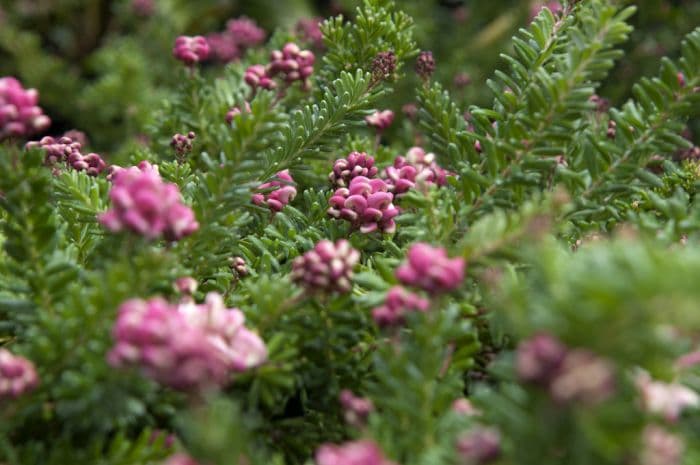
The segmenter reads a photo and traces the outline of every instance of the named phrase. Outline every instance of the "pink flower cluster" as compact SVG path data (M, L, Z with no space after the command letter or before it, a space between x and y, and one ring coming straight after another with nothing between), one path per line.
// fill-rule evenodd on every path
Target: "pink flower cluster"
M352 289L353 270L360 258L360 253L349 244L348 240L339 240L334 243L329 240L322 240L311 250L294 260L291 274L292 280L311 291L346 293Z
M296 27L296 32L301 36L303 40L311 44L315 48L320 50L324 48L323 35L319 25L323 22L323 18L317 17L313 18L303 18L298 21Z
M378 172L378 168L374 164L374 158L363 152L351 152L346 158L342 158L335 161L332 172L329 175L329 179L335 188L343 187L347 187L351 180L358 176L363 176L367 178L374 178Z
M425 190L425 186L432 184L439 186L445 186L448 172L439 166L435 160L435 154L431 153L426 153L425 150L419 147L413 147L407 152L405 157L398 156L395 160L393 165L386 168L382 173L382 177L390 187L390 191L396 196L402 195L417 185Z
M5 349L0 349L0 400L7 399L13 399L33 390L39 384L39 379L35 368L32 362L23 357L15 355Z
M179 189L176 184L163 182L156 167L144 161L137 166L124 169L118 168L111 173L112 187L109 194L112 205L111 209L99 215L99 222L111 231L118 232L127 229L150 239L154 239L162 236L169 241L178 240L195 232L199 227L192 210L181 202Z
M418 295L407 290L401 286L394 286L388 291L383 305L372 310L372 316L374 320L378 325L383 327L400 325L404 323L407 313L418 311L423 312L429 310L430 302Z
M129 300L121 305L118 318L113 331L115 345L108 355L109 362L114 366L139 366L147 376L164 385L183 391L198 391L224 386L232 373L241 372L260 365L267 360L267 350L263 341L254 333L244 326L244 315L240 310L226 308L220 295L209 293L204 304L198 305L191 301L185 301L178 305L172 305L160 298L154 298L146 301L137 299Z
M393 111L389 110L382 111L377 111L364 119L368 126L375 128L378 131L382 131L388 128L393 122L395 116Z
M182 453L178 453L169 457L162 465L201 465L187 454Z
M396 271L396 276L403 284L421 289L431 294L436 294L453 291L459 287L464 279L465 261L459 257L451 259L448 257L445 249L431 246L424 243L416 243L408 250L407 259Z
M172 53L175 58L183 62L188 66L192 66L197 63L205 61L209 56L210 52L210 48L209 44L205 38L201 36L196 36L192 37L186 36L179 36L176 40Z
M288 170L284 170L279 172L275 175L275 179L260 185L257 189L264 192L255 193L252 197L252 202L257 205L266 205L274 212L280 212L289 202L295 198L297 191L294 185L294 181Z
M287 85L291 85L296 81L302 82L302 88L307 90L310 87L309 78L313 72L313 67L315 60L315 55L310 50L301 50L298 45L292 43L288 43L280 50L275 50L271 52L270 59L270 63L266 66L259 64L250 66L246 71L244 77L245 82L255 91L257 88L270 89L276 88L277 84L274 80L275 76L281 78Z
M231 125L234 119L243 112L250 114L252 110L251 109L250 105L246 100L243 111L237 106L232 107L227 113L225 117L227 124Z
M520 343L516 353L516 371L521 381L537 385L546 389L554 400L559 403L579 402L585 404L592 405L597 404L607 399L614 392L614 373L612 365L607 361L584 349L569 349L551 335L542 333Z
M458 454L466 465L479 465L491 463L500 457L501 452L500 439L500 435L497 430L490 428L485 428L479 427L462 435L458 438L456 446Z
M259 27L254 20L244 17L228 20L225 31L209 34L206 38L211 50L210 58L219 62L226 63L240 59L243 54L247 49L260 45L265 41L266 35L265 31Z
M317 465L395 465L394 463L385 458L380 448L374 442L367 440L359 440L338 445L330 444L324 444L317 450L315 460Z
M380 179L372 179L362 176L357 176L351 180L349 186L338 188L329 200L330 207L327 213L332 217L349 221L363 233L369 233L375 231L379 231L383 233L393 233L396 228L394 219L399 213L398 209L393 205L393 195L389 192L386 183Z
M192 151L193 146L193 142L196 136L194 132L190 131L187 135L177 133L172 137L171 142L171 146L175 151L177 155L181 157L188 153Z
M131 0L131 6L132 12L137 16L146 17L150 17L155 13L156 7L155 0Z
M658 426L654 425L649 425L643 430L642 437L642 448L639 459L639 465L679 465L684 463L685 444L682 438L677 435L673 434Z
M39 94L36 89L24 89L21 83L13 77L1 77L0 82L0 140L9 137L23 137L42 132L50 126L51 122L50 118L43 114L43 110L38 106Z
M96 176L106 169L106 164L98 154L92 152L84 156L81 152L82 146L80 142L66 136L57 139L47 136L38 141L29 142L25 145L25 149L40 148L45 151L45 163L50 166L53 166L60 162L64 162L69 167L77 171L84 171L91 176Z
M667 421L672 423L677 421L683 410L689 407L696 407L700 406L700 396L696 392L685 386L679 383L666 383L654 380L646 373L640 373L635 380L638 389L641 395L642 405L645 410L651 413L661 415Z
M374 405L370 399L356 396L349 390L346 389L341 391L339 398L341 404L344 410L344 418L347 423L355 427L360 428L364 426L370 413L374 410Z

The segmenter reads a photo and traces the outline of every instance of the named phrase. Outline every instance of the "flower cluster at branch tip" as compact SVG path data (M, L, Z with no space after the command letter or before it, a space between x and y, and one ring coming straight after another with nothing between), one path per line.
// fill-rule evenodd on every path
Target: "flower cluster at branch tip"
M19 81L12 77L1 77L0 82L0 140L9 137L24 137L45 131L51 124L50 118L44 114L42 108L38 106L39 94L36 89L25 89Z
M316 465L396 465L384 457L383 453L377 444L369 440L359 440L338 445L332 444L325 444L319 447L315 457Z
M374 411L374 405L370 399L356 396L349 390L345 389L341 391L339 398L341 404L344 410L344 420L350 425L359 428L364 426L370 413Z
M108 355L109 362L114 366L135 366L141 368L145 375L164 385L183 391L199 391L220 387L227 383L232 373L241 372L259 365L267 359L267 350L263 341L254 333L244 326L244 315L239 309L227 309L218 293L209 293L204 304L197 305L192 301L185 301L178 305L172 305L160 298L154 298L146 301L137 299L129 300L121 305L118 318L113 331L115 345Z
M416 243L411 246L407 254L407 260L396 271L396 276L403 284L424 290L431 294L435 294L452 291L458 288L462 283L466 264L464 259L460 257L449 259L445 248L433 247L424 243Z
M407 152L405 157L399 156L395 159L393 165L384 169L382 173L382 177L388 184L391 192L397 197L403 195L411 189L417 186L423 190L429 185L445 186L447 180L448 172L438 165L435 159L435 154L431 153L427 153L420 147L413 147Z
M175 151L178 157L181 157L191 152L193 147L193 142L196 136L196 135L193 131L189 131L187 135L177 133L172 137L170 145Z
M210 51L210 47L207 41L204 37L200 36L188 37L190 36L180 36L176 39L173 51L173 56L177 59L183 62L188 66L204 61L209 57Z
M242 277L248 275L249 271L246 263L244 259L239 256L229 258L229 267L233 273L235 273L238 277Z
M635 378L635 383L640 393L643 408L650 413L661 415L667 421L672 423L677 421L683 410L689 407L696 407L700 406L700 396L693 390L679 383L666 383L654 380L646 372L642 372Z
M396 68L398 60L394 52L392 51L385 51L377 53L373 60L371 69L374 79L387 79L393 74Z
M35 367L31 361L23 357L13 354L7 350L0 348L0 400L16 398L33 390L39 384L39 379Z
M284 170L277 173L274 180L259 185L257 189L265 192L254 193L252 197L252 202L257 205L266 205L274 212L280 212L289 202L295 198L297 191L294 185L294 181L288 170Z
M329 175L329 180L335 188L343 187L347 187L352 179L358 176L363 176L367 178L374 178L378 172L378 168L374 164L374 158L363 152L352 152L346 157L335 161L332 172Z
M390 110L385 110L381 111L377 111L364 119L368 126L375 128L379 132L383 131L389 127L392 123L394 119L394 112Z
M675 435L656 425L649 425L643 430L642 437L642 448L639 465L680 465L683 461L685 449L684 441L679 436Z
M178 453L169 457L162 465L201 465L191 457L186 454L182 453Z
M237 106L230 108L225 117L227 124L231 125L236 117L244 112L248 114L252 112L250 104L246 100L243 111Z
M244 16L242 17L231 19L226 23L226 31L232 36L236 43L243 47L248 48L260 45L265 41L266 35L265 31L259 27L255 21Z
M613 366L607 361L585 349L569 349L551 335L542 333L520 343L516 353L516 371L521 381L537 385L547 390L552 398L559 403L579 402L583 404L593 405L602 402L612 395L615 386Z
M372 310L372 316L375 322L380 326L385 327L396 326L404 323L407 314L411 312L424 312L429 309L430 303L428 300L423 298L418 295L407 290L401 286L394 286L388 291L383 305Z
M318 50L324 49L323 34L320 28L320 24L323 22L323 18L319 17L315 17L313 18L303 18L298 21L295 28L297 33L303 40L311 45Z
M349 221L363 233L369 233L375 231L379 231L383 233L393 233L396 228L394 218L400 213L393 203L393 195L389 192L386 183L380 179L372 179L362 176L357 176L351 180L348 187L342 187L337 189L329 200L330 207L327 212L331 217Z
M138 166L113 170L111 174L112 187L109 193L112 208L97 217L101 224L111 231L118 232L126 229L150 239L162 237L173 242L194 233L199 227L192 210L182 202L179 189L176 184L163 182L156 167L142 161Z
M462 89L470 85L472 81L471 77L468 73L464 72L459 72L454 76L453 81L454 86L458 88L458 89Z
M189 296L193 295L196 291L198 287L198 283L194 278L190 277L183 277L176 279L173 286L177 292L184 295Z
M456 413L467 416L478 416L482 414L472 403L469 399L461 398L456 400L452 403L451 410Z
M155 0L132 0L131 4L131 8L133 12L136 16L144 17L148 17L152 16L155 12L156 8Z
M254 91L258 88L269 90L276 88L277 84L268 73L265 66L260 64L252 65L247 68L244 74L244 80Z
M415 65L415 70L419 77L423 80L427 80L431 77L435 70L435 61L432 52L428 51L422 51L418 56Z
M270 63L267 70L270 76L279 76L289 85L299 80L302 84L302 88L308 90L310 87L309 78L313 72L313 67L315 60L315 55L310 50L301 50L295 43L288 43L280 50L275 50L271 52L270 59Z
M206 39L211 49L210 58L219 62L226 63L240 59L245 51L250 48L260 45L265 41L266 35L265 31L259 27L254 20L244 17L228 20L225 31L212 33L207 35Z
M462 463L466 465L479 465L491 463L498 459L501 455L500 434L496 429L479 427L471 431L465 433L457 439L456 449L459 456L462 460Z
M82 147L81 143L66 136L57 139L47 136L38 141L29 142L25 145L25 149L40 148L45 151L45 163L49 166L54 166L60 162L64 163L69 167L77 171L84 171L91 176L96 176L106 169L106 164L99 155L95 153L90 153L84 156L81 152Z
M316 244L314 248L293 261L291 279L311 292L316 291L346 293L352 289L353 270L360 260L360 253L349 244L348 240L339 240L334 243L329 240L322 240Z

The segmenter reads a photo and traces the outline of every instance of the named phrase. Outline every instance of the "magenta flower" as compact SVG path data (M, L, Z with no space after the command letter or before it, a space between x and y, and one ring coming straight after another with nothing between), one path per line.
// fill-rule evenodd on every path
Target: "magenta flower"
M277 87L276 83L263 65L257 64L248 67L245 72L244 77L245 82L255 91L258 88L269 90L273 89Z
M172 137L170 145L175 151L178 156L181 157L191 152L193 147L193 142L196 136L196 135L193 131L189 131L187 135L177 133Z
M422 51L417 58L415 66L415 70L419 77L423 80L428 80L432 75L435 69L435 61L432 52L428 51Z
M329 179L334 187L347 187L351 180L359 175L368 178L374 178L379 170L374 165L374 158L363 152L352 152L345 158L336 160L333 166L333 170L329 175Z
M239 277L246 276L249 272L247 265L244 259L239 256L229 258L229 267L233 273L234 273Z
M538 384L546 386L552 381L557 374L563 360L566 355L567 349L559 340L548 334L543 333L534 336L520 343L517 349L516 356L516 371L521 381Z
M9 137L24 137L45 131L51 124L50 118L43 114L43 110L38 106L39 94L36 89L24 89L19 81L12 77L1 77L0 82L0 140Z
M266 205L274 212L280 212L289 202L295 198L297 191L294 185L294 181L288 170L284 170L279 172L275 175L275 179L260 185L257 189L264 192L255 193L252 197L252 202L257 205Z
M260 28L254 20L246 17L240 17L228 21L226 25L226 30L235 42L237 44L245 48L255 47L261 44L265 41L266 34L264 30Z
M309 43L315 48L320 50L324 48L323 35L319 25L323 22L323 18L317 17L312 18L303 18L298 21L296 27L296 31L303 39L305 41Z
M25 149L40 148L45 151L45 163L50 166L54 166L60 162L62 162L77 171L84 171L91 176L96 176L106 169L106 164L98 154L92 153L84 156L81 152L81 143L74 140L69 137L64 136L57 140L51 137L47 136L38 141L33 141L29 142L25 145Z
M349 390L346 389L341 391L339 398L344 411L344 418L348 424L358 428L364 426L370 413L374 411L374 405L370 399L356 396Z
M138 166L111 172L113 184L109 194L113 208L98 216L101 224L111 231L118 232L126 229L150 239L161 237L171 241L178 240L195 232L199 227L191 209L182 203L178 186L174 184L164 182L158 173L157 169L145 161Z
M374 127L377 131L382 131L388 128L392 123L394 119L394 115L393 111L389 110L385 110L383 111L377 111L371 115L367 116L365 120L369 127Z
M327 212L332 217L349 221L363 233L378 231L385 233L394 233L396 226L394 219L399 213L398 209L393 205L393 196L388 190L388 186L380 179L369 179L363 176L357 176L351 180L349 186L337 189L329 201L330 207Z
M418 185L424 192L427 185L431 185L444 186L447 181L448 172L439 166L435 160L435 155L432 153L426 153L421 147L413 147L407 153L405 158L400 156L396 158L393 165L386 168L382 173L382 178L386 181L389 186L389 190L397 197L402 195Z
M352 247L347 240L339 240L334 243L329 240L322 240L311 250L293 261L291 279L311 292L316 291L346 293L352 289L353 268L359 263L360 253Z
M463 258L459 257L452 259L448 257L445 248L433 247L424 243L416 243L408 250L407 259L396 271L396 277L404 284L422 289L432 294L453 291L460 286L464 278L465 262Z
M178 293L189 296L193 295L196 291L198 287L198 283L197 280L191 277L187 276L188 277L181 277L175 280L173 287Z
M200 36L188 37L190 36L180 36L176 39L173 51L173 56L177 59L183 62L188 66L204 61L209 57L210 49L208 42L204 37Z
M424 312L428 310L430 305L429 301L411 292L400 286L394 286L388 292L386 296L384 305L376 308L372 311L372 315L375 322L380 326L396 326L404 323L406 314L417 311Z
M228 63L241 58L243 51L232 35L227 31L222 32L207 34L206 39L210 49L209 58L223 63Z
M227 113L225 119L227 124L231 125L234 119L243 112L238 106L233 106ZM248 114L252 111L249 103L246 100L244 107L244 112Z
M491 463L498 459L501 453L500 439L500 435L497 430L490 428L476 428L458 438L456 447L459 455L465 464L470 465L479 465Z
M317 449L315 460L317 465L395 465L385 458L381 450L374 442L367 440L358 440L360 441L348 442L340 445L328 444L324 444Z
M15 355L5 349L0 348L0 400L16 398L35 389L39 382L39 379L33 363L29 360L21 356Z
M295 43L288 43L280 50L275 50L271 52L270 63L268 70L270 76L275 76L279 75L289 86L296 81L302 81L302 88L307 89L310 87L309 78L313 72L313 67L315 60L315 55L310 50L301 50Z

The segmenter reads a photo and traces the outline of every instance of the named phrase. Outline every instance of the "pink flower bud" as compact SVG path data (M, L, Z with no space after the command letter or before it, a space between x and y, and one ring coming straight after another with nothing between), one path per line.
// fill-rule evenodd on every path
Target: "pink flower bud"
M388 186L380 179L369 179L363 176L356 176L350 182L348 188L338 188L329 201L330 207L327 213L332 217L349 221L363 233L378 231L385 233L393 233L396 227L394 219L399 213L398 209L393 205L393 195L388 192Z
M500 457L501 452L500 441L500 435L497 430L489 428L476 428L458 438L456 447L463 464L468 465L478 465L487 464L493 462Z
M328 444L324 444L317 449L315 460L317 465L395 465L385 458L381 450L374 442L367 440L359 440L361 441L348 442L340 445Z
M38 106L39 94L35 89L24 89L19 81L12 77L1 77L0 82L0 140L9 137L24 137L45 131L51 124L50 118L43 114L43 110Z
M520 379L525 382L536 383L542 385L548 385L557 373L566 354L567 348L555 338L547 334L539 334L519 344L516 354L516 370Z
M296 25L296 31L304 41L311 44L315 48L320 50L324 48L323 36L320 25L324 18L316 17L314 18L303 18L298 21Z
M225 118L227 123L230 125L233 121L235 117L236 117L242 113L241 109L237 106L233 106L227 113ZM249 103L246 100L244 107L244 112L248 114L252 111Z
M422 289L432 294L454 291L461 285L464 278L465 261L460 257L452 259L448 257L445 248L436 248L424 243L416 243L409 249L406 262L401 265L396 271L396 277L404 284Z
M5 349L0 349L0 400L9 399L14 399L35 389L39 382L39 379L35 367L31 361L21 356L15 355Z
M680 416L683 410L689 407L698 407L700 404L700 397L696 392L681 384L677 383L668 383L652 380L648 373L642 372L636 378L635 383L640 393L643 408L650 413L661 415L668 422L676 422Z
M277 84L272 80L272 76L268 74L268 70L263 65L257 64L247 68L244 75L244 80L253 90L257 90L257 88L261 88L269 90L276 88Z
M341 391L339 399L341 404L344 409L344 418L349 425L359 428L365 425L369 415L374 409L373 402L369 399L355 396L351 391L346 389Z
M194 294L198 287L198 283L194 278L190 277L181 277L176 280L174 284L175 290L181 294L190 296Z
M236 273L239 277L246 276L249 272L245 260L241 257L233 257L229 259L229 267L231 268L232 272Z
M301 50L298 45L291 43L287 43L282 50L276 50L271 53L270 58L270 64L268 70L269 76L280 76L289 86L296 81L301 81L303 89L308 89L309 85L308 79L313 71L313 65L315 61L315 55L310 50Z
M252 202L257 205L266 205L274 212L279 212L296 197L297 192L294 186L294 181L288 170L284 170L277 173L274 180L259 185L257 189L264 192L255 193L252 197Z
M244 48L254 47L262 44L265 40L266 34L264 30L259 27L254 20L246 17L241 17L239 18L229 20L226 25L227 31L235 42L237 44Z
M199 463L189 456L183 453L179 453L171 456L162 464L165 465L200 465Z
M454 401L451 408L453 412L470 417L475 416L481 415L481 412L473 405L469 399L461 398Z
M210 52L210 48L208 42L204 37L200 36L188 37L190 36L180 36L176 39L173 51L173 56L177 59L184 62L188 67L207 59Z
M640 458L640 465L680 465L683 461L685 446L682 438L667 431L660 427L653 425L649 425L644 430L642 436L643 445Z
M386 296L384 305L376 308L372 311L372 315L375 322L380 326L395 326L403 324L408 313L417 311L424 312L428 310L430 305L429 301L420 297L416 294L410 292L400 286L394 286L388 292Z
M394 119L394 115L393 111L389 110L385 110L383 111L377 111L371 115L367 116L365 120L369 127L374 127L378 131L382 131L388 128L392 123Z
M353 269L359 261L360 253L353 248L347 240L340 240L335 243L328 240L322 240L311 250L307 252L302 256L296 258L293 263L291 277L297 283L310 291L348 293L352 288Z
M363 152L352 152L345 158L336 160L333 166L333 170L329 175L330 182L336 187L347 187L351 180L358 176L363 176L367 178L374 178L379 170L374 165L374 158Z
M560 370L550 384L550 393L555 401L563 403L576 402L589 405L594 405L602 402L611 396L615 387L614 373L612 365L607 361L584 349L576 349L568 352L561 364Z
M419 77L423 80L428 80L432 75L435 69L435 61L432 52L428 51L422 51L417 58L415 66L415 70Z

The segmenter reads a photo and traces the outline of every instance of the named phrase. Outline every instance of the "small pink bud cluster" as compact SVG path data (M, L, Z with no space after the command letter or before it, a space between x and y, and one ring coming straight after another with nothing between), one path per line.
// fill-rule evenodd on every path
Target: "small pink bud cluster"
M377 111L364 119L368 126L375 128L379 132L383 131L389 127L392 123L394 119L394 112L390 110L386 110L382 111Z
M635 381L638 389L641 395L642 407L647 411L651 413L661 415L667 421L673 423L677 421L683 410L689 407L696 407L700 406L700 397L696 392L685 386L679 383L668 383L652 380L648 374L643 372L638 375Z
M133 12L136 16L145 17L149 17L153 15L156 9L155 0L132 0L131 4L131 8Z
M333 170L329 175L329 179L335 188L343 187L347 187L351 180L359 175L368 178L374 178L378 172L378 168L374 166L374 158L363 152L352 152L345 158L336 160L333 166Z
M177 133L172 137L170 145L175 151L178 157L181 157L191 152L193 147L193 142L196 136L196 135L193 131L189 131L187 135Z
M355 396L351 391L346 389L341 391L339 398L344 411L344 417L346 422L350 425L359 428L364 426L370 413L374 411L374 406L371 400L367 398L359 397Z
M374 80L382 80L390 78L395 72L398 60L394 52L390 51L377 52L377 55L373 58L371 70Z
M466 433L458 438L456 446L459 457L462 459L462 463L466 465L479 465L491 463L498 459L501 456L500 435L496 429L480 427Z
M232 19L227 22L227 26L225 30L207 35L206 39L210 47L211 51L210 58L219 62L226 63L240 59L243 54L247 49L260 45L265 41L266 33L251 19L244 17Z
M178 306L172 305L159 297L146 301L137 299L129 300L121 305L118 318L113 331L115 345L108 355L109 362L114 366L139 366L147 376L164 385L183 391L200 391L225 385L231 373L244 371L262 364L267 358L267 350L263 341L244 326L244 315L239 309L227 309L218 293L209 293L204 304L198 305L191 301L185 301Z
M204 61L209 57L210 51L210 47L207 41L204 37L200 36L188 37L190 36L179 36L176 40L172 53L175 58L183 62L188 66L192 66L197 63Z
M466 264L463 258L459 257L450 259L444 248L434 247L424 243L417 243L412 245L407 254L407 260L396 271L396 276L403 284L421 289L431 294L436 294L453 291L462 284Z
M606 400L614 392L614 373L612 365L607 361L584 349L569 349L551 335L545 334L539 334L526 341L521 342L516 352L516 370L520 379L524 382L538 385L546 389L555 401L561 403L579 402L583 404L594 405Z
M432 52L428 51L422 51L417 58L415 66L415 70L419 77L424 81L430 79L435 69L435 61Z
M395 465L394 463L385 458L380 448L374 442L367 440L359 440L338 445L330 444L325 444L318 448L315 458L316 465Z
M310 85L308 80L313 72L313 67L315 60L315 55L310 50L301 50L295 43L287 43L282 49L271 52L270 63L268 70L268 74L272 76L280 76L289 86L296 81L301 81L303 89L309 89Z
M188 455L183 453L179 453L171 456L162 464L165 465L201 465Z
M265 192L256 193L252 197L252 202L257 205L266 205L274 212L280 212L289 202L295 198L297 191L294 185L294 181L288 170L284 170L277 173L274 180L261 184L257 189Z
M235 273L238 277L242 277L248 275L249 271L247 265L245 261L242 257L237 256L229 258L229 267L233 273Z
M423 298L418 295L407 290L401 286L394 286L388 291L383 305L372 310L372 317L377 324L382 327L395 326L403 324L408 313L419 311L420 312L425 312L429 309L430 303L428 300Z
M327 213L332 217L349 221L363 233L369 233L375 231L379 231L383 233L393 233L396 228L394 219L399 213L398 209L393 205L393 196L388 190L387 184L380 179L372 179L362 176L357 176L351 180L348 187L338 188L329 200L330 207Z
M43 114L43 110L38 106L39 94L36 89L24 89L19 81L12 77L1 77L0 82L0 140L9 137L23 137L41 132L47 129L51 123L50 118Z
M456 399L452 404L451 410L458 414L470 417L477 416L481 415L481 413L472 403L469 399L465 398Z
M260 88L268 90L274 89L277 87L277 83L273 79L268 73L264 65L258 64L247 67L244 76L245 82L254 90Z
M0 349L0 400L16 398L33 390L39 384L39 379L35 368L32 362L23 357L15 355L5 349Z
M192 296L196 291L198 287L198 283L194 278L190 277L182 277L175 280L174 285L175 290L179 293L188 296Z
M312 18L302 18L297 22L296 27L297 34L306 42L310 44L315 48L319 50L324 49L323 34L320 28L320 24L323 22L323 18L317 17Z
M640 456L640 465L679 465L683 462L685 447L684 441L679 436L675 435L656 425L649 425L644 430L642 434L642 450Z
M395 160L393 165L386 168L382 173L382 177L390 187L390 191L397 197L402 195L418 185L424 189L428 185L444 186L447 180L448 172L439 166L435 160L435 154L431 153L426 153L425 150L419 147L413 147L406 153L406 157L398 156Z
M91 176L96 176L106 169L106 164L99 155L95 153L90 153L84 156L81 152L82 147L80 143L66 136L56 139L47 135L40 140L30 142L25 145L25 149L40 148L45 151L45 163L50 166L53 166L60 162L64 162L69 167L77 171L84 171Z
M176 184L164 182L160 176L157 169L147 162L141 162L138 166L125 169L116 169L111 173L112 187L109 194L113 208L98 216L100 223L111 231L118 232L126 229L151 239L162 237L170 241L178 240L195 232L199 227L192 210L181 202L179 189Z
M238 106L233 106L227 113L225 117L227 124L231 125L234 119L243 112ZM248 114L252 111L249 103L246 101L244 105L244 112Z
M293 261L291 279L311 292L316 291L327 292L348 293L352 288L353 270L360 258L360 253L349 244L348 240L339 240L334 243L329 240L322 240L311 250Z

